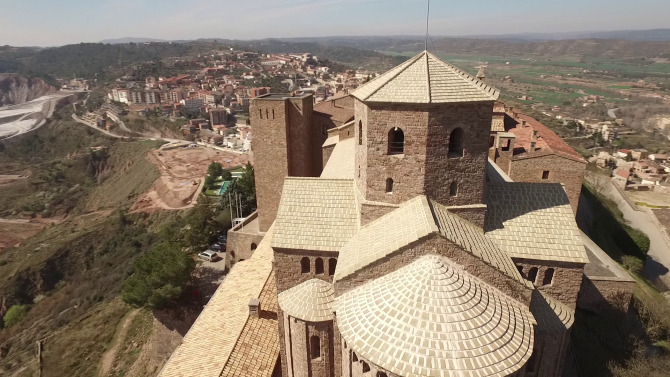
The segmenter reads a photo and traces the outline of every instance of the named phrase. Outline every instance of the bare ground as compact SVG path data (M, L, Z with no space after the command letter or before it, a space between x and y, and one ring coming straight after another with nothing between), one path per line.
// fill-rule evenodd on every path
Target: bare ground
M225 152L207 148L199 147L197 148L181 148L169 150L156 150L149 153L147 157L159 170L161 176L153 185L149 191L140 196L131 208L131 212L146 212L151 213L163 209L184 209L193 207L202 188L209 164L213 162L220 162L224 169L246 164L249 156Z
M107 352L104 353L101 359L100 376L107 376L110 372L120 346L122 344L127 332L129 325L138 312L138 310L136 309L129 312L117 328L116 333L112 341L112 345Z

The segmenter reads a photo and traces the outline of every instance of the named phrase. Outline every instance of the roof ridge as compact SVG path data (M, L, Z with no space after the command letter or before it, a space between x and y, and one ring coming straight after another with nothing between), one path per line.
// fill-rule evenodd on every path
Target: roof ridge
M428 103L432 103L431 86L430 63L428 57L428 51L426 50L425 49L424 54L426 58L426 66L427 78L426 76L427 84L427 93Z
M384 87L390 82L397 77L411 66L421 58L424 54L419 54L414 57L409 59L405 62L400 65L393 68L378 77L380 79L386 74L391 72L396 69L399 70L394 74L385 80L387 81L385 82L366 96L365 101L371 97ZM367 83L371 84L372 82Z
M439 63L445 66L446 68L459 75L467 82L477 89L481 90L487 93L490 97L495 97L496 92L499 92L499 90L495 88L488 85L475 77L455 66L426 51L427 57L431 57Z

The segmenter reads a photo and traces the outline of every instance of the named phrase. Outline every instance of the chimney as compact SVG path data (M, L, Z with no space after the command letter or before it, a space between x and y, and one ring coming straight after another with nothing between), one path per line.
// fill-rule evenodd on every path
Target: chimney
M254 298L250 300L249 305L249 315L252 317L258 318L261 310L260 301L258 298Z
M525 128L526 126L527 121L526 120L522 120L522 128Z

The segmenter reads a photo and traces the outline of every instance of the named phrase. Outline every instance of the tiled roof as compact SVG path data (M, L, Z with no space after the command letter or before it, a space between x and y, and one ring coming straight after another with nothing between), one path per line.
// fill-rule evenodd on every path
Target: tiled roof
M309 322L319 322L333 320L332 305L334 298L333 284L319 279L311 279L300 284L281 293L278 298L279 304L285 314Z
M494 132L503 132L505 131L504 122L504 115L498 115L494 114L492 120L491 131Z
M272 247L282 248L327 251L337 251L358 231L359 217L353 179L347 179L303 178L289 177L285 179L277 216L275 223L275 231L272 240Z
M574 311L569 308L557 300L545 293L538 290L534 290L532 296L530 310L533 314L537 322L538 330L548 332L564 332L572 326L574 322Z
M260 296L272 271L273 250L270 246L273 230L272 226L268 231L251 258L246 261L237 263L231 270L226 279L219 287L182 341L181 345L174 352L158 376L162 377L219 377L247 323L249 315L249 301Z
M222 372L220 377L235 377L239 376L258 377L271 377L278 359L280 350L277 317L278 310L277 301L277 293L274 272L269 276L260 296L261 312L258 318L250 315Z
M337 142L329 158L327 163L322 172L321 178L340 179L354 179L355 171L355 138L349 138Z
M337 268L333 279L337 281L386 256L401 248L426 236L438 230L431 213L427 199L421 195L404 203L397 209L371 222L362 228L340 251Z
M400 376L507 376L522 368L532 354L534 339L533 329L534 319L528 309L508 296L468 273L445 257L427 254L412 263L384 276L353 289L336 298L338 328L342 336L355 352L376 365Z
M324 143L323 142L322 147L325 147L337 144L339 141L339 135L334 135L329 137L328 137Z
M445 237L476 257L498 269L515 280L532 289L532 284L522 278L509 256L504 252L493 242L485 236L483 230L456 215L449 212L447 208L422 196L418 196L400 205L398 209L394 210L363 227L340 251L337 268L333 280L338 281L414 242L433 233L438 233Z
M487 186L487 200L488 208L485 227L488 236L513 258L520 258L581 263L589 263L571 207L563 187L557 183L539 183L489 182Z
M514 279L532 289L533 287L532 283L522 277L515 265L509 256L503 251L490 239L486 237L482 229L454 214L450 213L446 207L432 200L430 202L440 233L450 240L485 262L495 267Z
M346 123L354 119L354 112L353 108L348 108L335 106L333 101L326 101L316 104L313 109L316 113L316 115L321 115L329 117L332 120L339 123Z
M420 103L442 103L492 101L498 99L499 91L485 84L481 81L454 66L448 64L429 52L425 51L381 75L355 91L352 95L362 101L367 102Z
M516 121L526 120L528 127L522 128L520 124L509 130L516 135L515 147L524 147L527 152L530 147L531 138L533 130L538 131L538 136L536 142L536 148L541 148L536 151L541 153L542 149L547 149L560 156L571 159L575 161L586 163L583 157L571 147L553 131L543 124L531 117L519 112ZM519 155L515 154L515 158L532 158L542 154L538 153L531 155L524 153Z

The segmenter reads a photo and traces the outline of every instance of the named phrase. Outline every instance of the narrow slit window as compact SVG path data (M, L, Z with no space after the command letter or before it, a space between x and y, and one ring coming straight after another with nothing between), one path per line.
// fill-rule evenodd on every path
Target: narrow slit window
M528 275L528 280L534 284L536 280L538 272L538 268L534 267L530 269Z
M405 140L404 133L401 128L396 127L389 130L388 139L388 154L391 155L404 154L404 148Z
M321 258L317 258L315 262L315 268L316 274L323 274L324 272L324 263L322 259Z
M310 271L310 262L309 258L305 257L304 256L301 260L301 273L309 273Z
M320 338L317 336L313 336L310 338L311 354L311 358L314 359L319 359L321 356L321 349Z
M553 268L549 268L545 271L543 281L543 285L551 285L553 281L554 274L554 270Z
M386 181L386 192L387 194L391 194L393 191L394 182L393 179L389 178Z
M455 181L453 181L450 186L450 196L453 197L457 197L458 195L458 183Z

